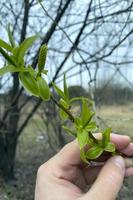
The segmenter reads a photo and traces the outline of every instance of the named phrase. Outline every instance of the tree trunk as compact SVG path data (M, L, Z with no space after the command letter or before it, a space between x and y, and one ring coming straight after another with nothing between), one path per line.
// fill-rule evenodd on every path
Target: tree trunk
M13 180L14 178L14 169L15 155L17 143L17 138L15 138L8 136L8 137L1 134L0 139L0 167L1 173L3 177L6 181Z
M9 109L8 115L4 121L1 128L0 133L0 169L4 178L7 180L11 180L14 179L14 168L16 149L17 143L19 135L18 132L18 125L20 114L18 107L18 104L19 98L15 98L18 96L19 92L19 84L18 73L14 73L12 74L13 78L13 85L10 94L9 103L11 106L10 111ZM22 27L20 42L20 43L25 39L28 21L30 5L29 7L29 0L25 0L24 3L24 13Z
M16 149L18 137L17 129L18 125L19 117L20 114L18 108L18 100L16 101L14 101L19 91L19 85L18 74L16 73L14 74L13 75L13 87L10 93L10 95L9 102L12 103L12 107L10 109L8 113L8 116L4 122L2 128L1 126L0 135L0 170L2 174L2 176L6 179L4 180L9 180L14 179L14 166Z

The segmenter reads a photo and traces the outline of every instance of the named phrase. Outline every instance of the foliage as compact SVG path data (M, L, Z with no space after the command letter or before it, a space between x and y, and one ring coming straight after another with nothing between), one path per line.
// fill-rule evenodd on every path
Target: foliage
M105 151L112 153L116 152L115 151L115 145L110 142L110 138L111 128L107 128L106 130L102 132L102 140L96 139L93 133L98 130L97 124L93 118L95 114L89 106L91 101L85 97L80 97L70 98L69 92L66 81L66 75L64 75L63 84L63 91L53 82L53 86L56 92L60 96L59 102L54 98L46 81L42 75L44 74L47 75L47 70L45 70L45 66L47 51L47 45L42 45L40 49L38 62L38 66L37 70L34 70L31 65L26 66L25 63L24 58L27 51L31 46L37 38L37 36L33 36L26 39L19 45L17 46L11 35L10 29L8 29L8 34L10 45L1 39L0 42L0 52L6 60L6 63L4 67L0 69L0 74L1 76L8 72L14 73L18 73L20 82L27 91L31 94L45 101L49 100L49 99L53 100L60 109L59 113L62 121L71 120L73 127L71 130L68 126L63 126L66 132L73 135L77 138L80 148L80 154L83 161L86 162L97 158ZM72 104L77 101L81 100L81 109L80 114L75 117L71 109ZM89 148L86 152L85 147L89 144Z

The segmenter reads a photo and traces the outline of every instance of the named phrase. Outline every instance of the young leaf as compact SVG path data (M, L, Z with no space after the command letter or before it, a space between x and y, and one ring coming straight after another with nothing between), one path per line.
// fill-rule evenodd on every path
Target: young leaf
M105 146L109 143L107 142L110 142L110 140L111 128L108 128L103 132L102 137L103 137L102 140L102 146L105 147L107 147Z
M77 137L79 144L81 150L86 144L87 146L89 138L88 136L88 132L84 130L81 130L77 131Z
M29 91L32 95L37 96L39 96L39 91L37 83L35 79L31 74L32 73L26 72L20 72L19 74L19 78L24 88Z
M17 71L15 70L19 70L17 68L11 65L7 65L9 66L6 66L2 68L0 68L0 76L2 76L6 73L11 72L12 73Z
M36 36L32 36L28 38L27 38L20 44L17 55L18 55L18 60L24 59L23 58L26 52L33 44L38 37L39 36L34 35Z
M88 109L87 100L83 98L82 99L82 108L81 117L83 126L86 126L91 120L94 115L94 112L91 112L89 108Z
M81 115L83 126L85 125L88 120L88 116L90 116L90 110L88 108L87 102L83 97L82 99L82 110Z
M89 132L89 131L93 132L97 131L98 128L97 127L96 122L90 122L85 128L85 130Z
M90 104L91 107L93 105L93 101L88 98L84 97L73 97L75 98L71 98L69 101L70 103L74 103L73 102L81 100L82 102L83 98Z
M81 130L79 129L83 128L81 118L77 117L75 117L75 121L74 122L76 126L77 130Z
M55 83L52 83L52 84L58 95L64 99L65 101L67 98L64 93L60 88L55 85Z
M14 48L13 47L12 54L13 52L13 56L17 64L17 66L22 67L24 67L24 58L21 58L21 60L18 56L19 52L19 46L18 46Z
M15 62L14 61L11 56L9 56L0 46L0 52L7 61L11 64L17 67Z
M41 77L38 77L37 80L38 87L39 91L39 95L42 99L46 101L47 100L49 100L50 96L50 90L48 85L46 81L44 81L46 80Z
M115 148L116 149L114 144L109 142L104 149L104 151L111 152L115 152Z
M34 73L34 72L33 68L28 68L30 67L26 68L17 68L11 65L8 65L2 68L0 68L0 76L3 76L5 74L11 72L9 73L20 72L27 72Z
M7 43L1 39L0 40L0 47L1 47L7 50L8 51L12 52L12 50L13 48Z
M69 99L69 93L66 81L66 75L64 73L64 80L63 78L64 88L64 92L65 96Z
M39 52L38 65L38 72L41 73L45 66L46 59L47 55L47 45L43 44L45 45L42 45Z
M66 126L62 126L63 129L71 135L75 136L76 138L76 134L77 135L75 131L73 131Z
M10 27L10 24L8 24L7 30L9 41L12 47L14 48L15 47L15 43L13 37Z
M89 149L86 153L87 160L88 159L92 160L98 158L103 152L103 148L101 148L101 147L97 145L98 146L94 146Z
M67 120L69 118L67 113L61 109L59 109L59 113L62 120ZM63 106L65 109L69 109L69 105L65 100L61 98L59 102L59 104Z

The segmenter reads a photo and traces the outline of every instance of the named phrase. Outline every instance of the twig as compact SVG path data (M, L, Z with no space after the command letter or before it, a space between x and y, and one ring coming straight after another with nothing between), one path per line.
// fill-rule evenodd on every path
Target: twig
M75 120L73 116L69 110L65 108L62 104L58 103L55 98L51 95L51 100L60 108L68 115L70 120L73 122L75 121Z

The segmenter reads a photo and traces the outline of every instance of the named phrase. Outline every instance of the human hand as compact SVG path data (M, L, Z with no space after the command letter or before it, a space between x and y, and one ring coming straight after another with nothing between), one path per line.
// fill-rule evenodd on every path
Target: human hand
M114 200L116 197L121 187L123 182L124 176L128 176L133 175L133 170L132 165L133 163L129 160L125 160L120 156L115 156L110 158L105 162L104 166L87 166L81 161L79 153L80 153L78 144L76 140L75 140L64 147L61 151L48 161L39 168L37 176L35 194L35 200ZM121 152L128 156L133 156L133 143L130 142L130 137L126 136L111 134L111 141L115 144L117 149ZM92 185L89 191L85 192L84 193L86 186L92 184ZM105 161L105 156L101 156L101 161ZM98 133L95 137L99 137ZM95 178L97 180L94 182Z

